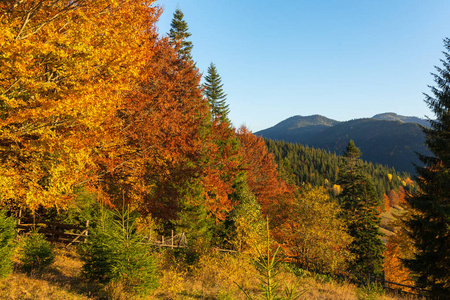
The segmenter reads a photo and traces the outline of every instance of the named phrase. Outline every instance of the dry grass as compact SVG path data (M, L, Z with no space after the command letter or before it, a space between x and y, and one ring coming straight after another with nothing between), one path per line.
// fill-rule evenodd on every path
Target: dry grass
M161 261L161 275L160 284L153 294L143 298L127 294L119 283L112 283L105 286L84 279L81 275L82 264L73 248L68 250L58 248L55 262L48 268L38 273L30 274L20 270L20 263L16 260L14 273L0 282L0 299L34 299L38 300L51 299L116 299L195 299L240 300L247 299L236 283L256 297L258 293L258 279L256 270L248 258L241 255L233 255L217 253L202 256L197 264L191 268L181 267L173 264L173 256L166 254L162 254ZM279 275L279 282L295 288L300 292L305 291L300 299L358 300L363 299L399 300L416 299L414 298L387 296L368 290L362 290L349 283L338 283L321 278L316 278L309 276L298 277L286 270Z
M34 299L38 300L51 299L93 299L92 291L100 290L98 285L84 280L80 275L82 263L73 251L68 251L62 248L56 249L57 255L54 263L49 267L39 272L29 273L22 270L18 260L15 261L15 269L12 275L0 282L0 299Z

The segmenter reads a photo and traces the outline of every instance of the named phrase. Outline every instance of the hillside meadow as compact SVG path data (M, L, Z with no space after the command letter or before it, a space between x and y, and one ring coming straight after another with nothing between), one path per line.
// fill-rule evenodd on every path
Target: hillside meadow
M169 250L159 252L160 279L158 287L151 295L141 296L127 293L123 288L120 282L110 283L104 285L94 280L87 280L82 274L82 263L74 246L66 248L62 245L56 245L56 258L53 264L40 271L25 272L22 268L20 261L16 258L14 262L14 272L7 278L0 281L0 298L5 300L26 299L40 300L49 299L67 299L76 300L99 299L205 299L216 300L247 299L246 295L237 285L248 291L255 298L260 294L259 287L258 272L248 256L241 254L230 254L215 252L204 254L195 265L189 267L180 263L174 263L173 253ZM365 299L398 300L412 300L421 298L410 296L403 296L387 293L379 288L358 287L345 281L332 279L331 277L307 272L288 265L282 265L280 274L276 277L282 287L286 286L291 287L300 295L298 299L360 300Z

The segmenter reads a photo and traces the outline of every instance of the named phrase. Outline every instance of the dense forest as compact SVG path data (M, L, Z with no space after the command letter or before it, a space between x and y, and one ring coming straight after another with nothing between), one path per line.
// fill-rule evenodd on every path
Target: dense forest
M449 155L444 137L448 136L449 62L436 75L437 87L426 101L439 117L425 132L428 146L434 155L420 157L427 167L420 169L416 183L406 174L378 165L363 163L358 145L349 140L342 157L301 146L262 139L245 127L235 128L230 121L226 95L217 66L211 62L204 79L193 58L189 28L179 7L174 13L170 31L163 36L157 32L157 23L162 10L153 0L8 0L0 2L0 278L5 283L21 274L30 277L44 273L39 279L64 275L67 269L51 267L55 260L55 243L49 243L49 232L58 224L73 233L75 227L84 226L83 237L87 241L59 260L77 257L76 276L83 278L84 286L78 290L85 298L128 299L153 295L160 284L167 286L160 298L225 299L261 295L266 299L293 299L306 291L297 285L283 287L277 283L281 269L297 282L305 274L318 274L334 281L343 276L363 289L370 278L386 274L404 283L414 278L420 293L436 296L448 295L450 278L445 273L449 257L448 199ZM202 284L214 284L221 270L228 277L238 274L230 284L215 288L212 295L177 290L177 284L203 276L205 268L210 272ZM405 207L403 222L393 225L397 239L382 240L380 214L400 202ZM442 265L433 265L429 260L430 254L439 255ZM170 248L164 250L164 236L171 236ZM174 236L183 236L183 243L174 244ZM450 40L445 40L446 49L450 51Z

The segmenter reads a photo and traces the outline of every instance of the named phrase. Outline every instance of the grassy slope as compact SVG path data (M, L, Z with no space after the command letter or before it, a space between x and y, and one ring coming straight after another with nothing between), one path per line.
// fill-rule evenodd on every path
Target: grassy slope
M173 257L167 252L161 256L161 269L164 270L161 275L160 286L152 295L142 298L126 294L119 284L111 284L104 286L85 280L81 275L81 262L73 249L67 250L60 248L57 252L57 259L51 267L39 273L29 274L20 271L20 265L17 261L14 273L7 278L0 281L0 299L123 299L245 299L244 293L236 286L236 282L255 295L257 295L258 282L255 269L246 257L217 254L208 255L200 259L199 263L194 267L189 268L189 272L173 264ZM355 299L412 299L377 294L370 290L361 290L348 283L337 283L324 276L308 276L298 277L287 271L283 271L279 277L280 281L290 286L297 286L298 291L307 290L300 299L328 299L332 300Z

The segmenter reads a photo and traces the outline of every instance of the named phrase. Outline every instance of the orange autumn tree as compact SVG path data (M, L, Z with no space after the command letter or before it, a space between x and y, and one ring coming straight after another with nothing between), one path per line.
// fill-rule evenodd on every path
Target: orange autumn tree
M384 268L385 280L410 286L415 286L414 275L410 269L405 266L404 261L405 260L413 258L417 252L417 250L410 236L409 228L405 224L411 219L414 212L412 208L404 199L406 192L400 185L398 193L399 203L404 209L401 215L396 216L397 219L388 224L394 229L395 234L388 237L385 252ZM416 292L415 290L405 287L386 284L389 287L409 292Z
M388 212L390 209L390 201L389 196L388 196L385 194L383 194L383 201L384 207L384 211Z
M400 239L405 238L405 235L400 235L397 231L397 234L389 237L386 245L385 254L384 264L385 280L410 286L414 286L415 284L410 270L403 264L402 259L411 257L413 253L412 246L404 245L411 241L406 236L406 241L403 241ZM414 292L414 290L405 287L401 287L397 285L393 285L386 283L387 286L396 289L398 289L409 292ZM406 246L408 247L402 249L400 248ZM408 251L412 251L408 253Z
M272 207L280 201L282 196L288 198L292 196L295 186L286 184L278 175L277 166L273 154L269 153L263 139L254 135L246 127L242 127L237 130L237 135L241 144L241 152L243 169L246 171L247 181L250 190L255 196L262 207L264 214L269 215Z
M142 78L138 83L134 91L126 96L124 108L118 112L121 126L111 133L118 140L122 140L124 144L116 145L117 149L104 157L101 164L110 178L108 183L109 195L113 198L117 194L116 190L122 191L127 201L135 203L143 213L152 213L155 217L166 218L175 218L177 210L177 202L173 199L178 199L183 188L183 184L199 172L199 162L203 146L201 138L201 134L206 125L207 106L202 99L200 91L197 86L198 78L197 71L190 67L184 62L178 59L176 53L166 39L160 39L155 35L151 40L154 46L151 52L147 53L144 66L141 71ZM110 199L115 204L122 199Z
M154 48L148 36L155 32L154 25L159 13L152 1L96 0L85 1L41 0L37 1L1 1L0 6L0 96L0 196L2 200L10 200L22 206L34 209L40 205L63 207L70 203L74 195L74 186L85 184L95 186L102 171L98 167L97 161L123 143L110 133L123 126L116 114L126 105L124 96L133 91L139 81L146 56Z
M263 215L268 217L272 228L271 232L276 241L282 244L285 238L281 225L286 217L289 210L292 206L294 202L296 186L287 183L279 176L273 154L269 153L263 139L254 135L246 127L242 127L236 132L241 145L242 167L245 172L246 178L246 182L249 192L253 195L260 206Z
M406 204L405 198L406 194L406 193L405 189L401 186L400 187L399 185L397 193L393 188L388 194L389 195L384 194L383 196L383 200L384 206L385 211L389 211L390 207L394 207L398 205L402 206Z

